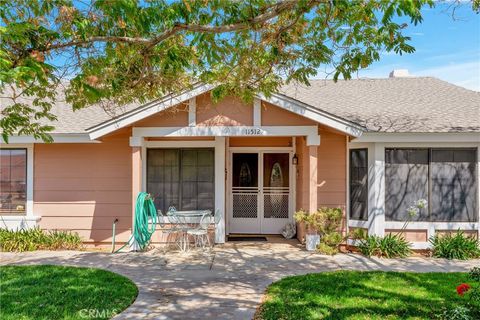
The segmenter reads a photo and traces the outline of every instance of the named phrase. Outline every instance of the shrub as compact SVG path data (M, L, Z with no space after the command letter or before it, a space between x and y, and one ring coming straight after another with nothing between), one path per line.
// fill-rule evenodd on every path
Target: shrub
M321 254L333 255L337 254L339 250L339 246L343 240L342 236L339 232L335 231L322 235L324 236L321 238L319 246L317 248L318 252L323 253Z
M480 267L475 267L470 270L469 275L471 279L480 283Z
M358 247L361 253L369 257L374 255L376 256L388 258L402 258L408 256L411 252L409 241L408 243L403 236L396 234L389 234L384 237L374 236L368 236L364 239L359 241L360 242Z
M475 267L470 270L469 275L471 282L467 283L462 283L456 286L456 291L458 295L462 297L462 304L451 309L445 310L439 317L439 319L446 320L456 319L461 320L480 319L480 267Z
M367 235L367 232L364 230L366 229L356 228L349 232L349 238L353 240L361 240L366 239Z
M295 213L295 221L304 223L308 231L315 231L321 235L320 242L317 248L318 252L325 254L332 255L338 253L339 246L344 239L339 231L343 215L342 209L338 208L328 208L324 207L317 210L316 212L310 213L301 210Z
M317 248L318 252L329 255L333 255L337 254L339 250L339 246L344 239L339 231L343 215L343 211L339 208L328 208L324 207L317 210L316 214L318 217L318 230L321 235L320 242L319 246Z
M453 235L449 234L444 236L436 235L429 239L429 240L432 245L433 256L440 258L453 259L466 260L475 258L480 257L480 253L479 242L473 237L467 236L461 231L459 231Z
M368 257L375 256L377 255L380 256L379 245L380 237L372 235L373 236L367 236L363 239L360 239L358 246L358 248L362 254Z
M402 236L398 234L388 234L388 235L380 239L379 246L380 251L383 257L390 258L401 257L405 257L410 255L411 251L409 242Z
M457 307L450 309L448 309L444 310L443 315L439 318L447 320L473 320L473 319L470 315L470 311L467 307L461 306L457 306Z
M78 234L67 231L45 231L38 228L34 228L30 229L13 231L4 229L0 229L0 251L19 252L41 250L58 250L63 249L72 250L82 248L82 240Z

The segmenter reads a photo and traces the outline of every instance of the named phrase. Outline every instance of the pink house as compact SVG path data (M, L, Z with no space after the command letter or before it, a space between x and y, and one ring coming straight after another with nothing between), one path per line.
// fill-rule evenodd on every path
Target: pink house
M117 241L126 241L131 234L134 200L139 191L145 191L154 195L156 208L164 212L172 205L179 209L210 209L220 214L220 221L215 226L215 242L224 243L228 234L278 234L286 224L294 222L293 213L300 209L312 211L322 206L342 207L346 213L342 229L363 228L376 235L399 231L406 217L407 208L418 199L427 199L429 204L408 227L407 238L417 248L427 248L429 236L460 229L479 235L479 207L480 93L464 89L434 78L392 77L388 79L371 79L334 82L314 79L309 87L289 85L270 97L257 96L251 104L231 96L215 104L210 97L211 86L199 84L177 95L167 96L143 105L128 106L112 115L96 106L73 112L70 106L59 100L54 109L59 121L54 122L53 143L47 144L28 136L12 136L8 144L1 144L0 227L76 230L87 243L98 245L111 243L112 223L117 218ZM153 242L164 240L161 231L155 233Z

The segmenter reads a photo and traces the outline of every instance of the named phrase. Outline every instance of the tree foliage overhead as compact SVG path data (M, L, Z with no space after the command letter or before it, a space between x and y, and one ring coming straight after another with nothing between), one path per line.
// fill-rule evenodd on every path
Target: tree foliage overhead
M0 0L0 92L12 102L2 106L0 125L3 139L15 134L31 135L48 140L51 129L46 120L56 120L51 107L60 90L58 85L69 81L65 91L67 101L76 109L99 103L109 108L133 102L143 102L184 89L198 81L219 85L213 92L215 99L227 94L236 94L248 100L258 91L268 95L278 89L284 82L297 81L308 84L308 78L315 76L320 68L331 70L334 79L341 77L347 79L380 58L380 52L410 53L414 51L404 31L407 24L395 22L397 17L403 17L410 23L416 24L422 22L421 7L434 5L433 0L409 0L397 1L375 0L318 0L249 0L245 1L203 0L168 1L164 0L98 0L94 1L50 0ZM31 104L25 104L24 97L30 97ZM479 9L476 1L473 9Z

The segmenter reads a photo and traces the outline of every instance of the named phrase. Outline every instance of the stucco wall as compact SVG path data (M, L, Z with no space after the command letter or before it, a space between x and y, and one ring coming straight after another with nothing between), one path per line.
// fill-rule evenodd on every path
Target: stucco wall
M53 229L72 230L78 232L84 241L98 243L111 241L112 223L115 218L119 219L117 226L118 241L126 241L130 233L132 219L131 210L132 206L131 197L131 149L128 142L129 132L124 132L112 135L104 139L103 143L93 144L39 144L35 145L34 164L34 214L42 217L39 223L42 229Z

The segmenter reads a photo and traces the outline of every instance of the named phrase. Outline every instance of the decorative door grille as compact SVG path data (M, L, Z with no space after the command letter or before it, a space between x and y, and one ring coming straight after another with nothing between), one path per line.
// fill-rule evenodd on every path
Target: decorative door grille
M258 196L259 192L257 187L232 187L233 209L233 218L258 218Z

